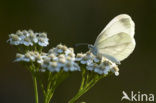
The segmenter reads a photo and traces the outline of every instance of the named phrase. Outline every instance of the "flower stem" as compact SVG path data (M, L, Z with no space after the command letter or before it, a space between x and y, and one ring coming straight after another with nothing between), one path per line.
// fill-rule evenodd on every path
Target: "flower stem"
M44 101L44 103L50 103L50 101L54 93L55 92L51 90L53 89L49 90L45 96Z
M37 80L35 75L32 75L33 82L34 86L35 100L35 103L39 103L38 98L38 91L37 84Z
M48 78L48 82L47 87L45 92L44 103L49 103L53 96L56 84L56 79L55 81L57 74L53 74L50 72L49 71Z
M83 89L85 81L85 73L86 73L85 69L82 69L82 79L80 89L79 91Z
M80 88L78 92L68 103L75 103L76 99L77 100L84 94L91 88L95 85L97 81L93 83L91 84L92 83L88 83L91 85L85 85L85 87L84 88Z
M71 100L70 99L68 103L75 103L76 99L77 100L90 89L102 78L99 76L94 74L94 75L91 73L86 73L88 72L84 69L82 69L82 76L81 85L78 92L77 93Z

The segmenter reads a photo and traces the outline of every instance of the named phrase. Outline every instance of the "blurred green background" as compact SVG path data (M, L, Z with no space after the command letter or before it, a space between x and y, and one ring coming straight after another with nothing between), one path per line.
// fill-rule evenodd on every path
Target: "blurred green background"
M74 46L74 44L79 43L85 42L93 44L96 38L100 32L112 18L121 13L126 13L130 15L133 19L136 25L136 31L135 35L136 43L136 47L133 53L130 57L123 61L121 65L119 66L120 70L120 74L118 77L112 76L106 78L97 83L91 90L81 97L81 98L78 102L82 101L86 101L88 103L121 103L122 91L126 91L128 94L132 91L144 93L152 93L156 95L156 28L156 0L0 0L0 66L0 103L33 103L34 100L31 76L21 65L12 62L15 57L16 49L5 42L8 38L8 34L17 32L17 30L30 29L34 30L36 32L47 32L51 43L48 47L48 49L52 47L57 45L58 43L62 43L68 46ZM80 73L75 73L68 78L68 79L64 81L62 85L58 87L56 91L53 99L51 103L65 103L75 94L79 87L80 83ZM87 47L83 46L84 47L75 48L75 52L87 51Z

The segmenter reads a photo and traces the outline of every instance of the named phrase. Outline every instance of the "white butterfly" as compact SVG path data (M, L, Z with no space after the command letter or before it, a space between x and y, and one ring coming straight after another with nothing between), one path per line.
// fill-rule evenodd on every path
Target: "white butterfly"
M112 20L107 24L107 25L102 31L97 38L94 45L88 45L88 47L93 54L96 55L103 56L115 63L120 64L120 60L121 61L128 57L133 51L135 47L136 43L135 44L134 33L135 25L133 21L129 15L125 14L122 14L117 16Z

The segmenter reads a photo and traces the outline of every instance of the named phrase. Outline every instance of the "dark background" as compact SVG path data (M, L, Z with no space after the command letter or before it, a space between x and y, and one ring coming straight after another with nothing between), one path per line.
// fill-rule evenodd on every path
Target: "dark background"
M8 34L14 33L18 30L28 29L32 29L37 32L47 32L51 43L48 48L55 46L59 43L62 43L68 46L72 46L77 43L85 42L93 44L96 38L100 32L111 19L117 15L122 13L126 13L130 15L133 19L136 25L136 31L135 35L136 43L136 47L133 53L130 57L123 61L121 65L119 66L120 70L120 74L118 77L114 76L108 77L102 80L88 92L84 95L83 95L79 101L85 101L88 103L121 103L122 92L124 89L129 95L131 91L145 93L147 94L152 93L156 95L156 54L155 50L156 44L156 0L3 0L5 1L0 0L0 103L34 103L33 88L32 84L31 75L21 65L11 62L14 60L16 49L5 42L8 38ZM62 85L58 87L55 93L52 103L66 103L76 92L79 87L80 83L80 73L75 73L68 78ZM78 52L82 51L84 52L88 49L84 46L85 47L76 48L75 51Z

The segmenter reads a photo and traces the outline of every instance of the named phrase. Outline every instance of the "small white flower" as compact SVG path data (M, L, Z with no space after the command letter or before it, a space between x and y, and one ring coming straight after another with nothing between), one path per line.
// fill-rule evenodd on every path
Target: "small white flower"
M26 62L30 62L30 58L27 58L25 55L18 53L17 52L15 62L21 62L22 61Z
M43 64L43 59L41 55L39 54L40 55L36 55L36 59L37 63L42 64Z
M93 61L97 63L100 62L100 58L98 57L96 57L92 60L95 60Z
M75 59L75 61L81 61L85 55L86 54L80 53L78 53Z
M25 37L23 41L20 42L26 46L33 46L33 44L31 40L29 39L31 38L26 37L26 39Z
M19 29L16 33L17 35L21 40L25 38L25 35L23 33L23 31L22 33Z
M49 38L38 38L38 45L45 47L46 46L49 44L48 39Z
M58 49L57 51L58 53L62 53L64 51L62 49Z
M95 59L95 56L90 52L88 52L84 54L80 53L82 54L77 54L76 61L80 61L81 64L84 64L89 65L95 62L94 61L98 62L96 61L98 61L96 57Z
M67 57L71 57L72 60L75 61L75 54L71 52L71 53L68 54Z
M18 53L17 52L15 62L23 61L23 58L24 60L25 55Z
M119 74L119 72L115 72L115 75L118 76Z
M69 61L65 64L64 71L76 71L74 70L79 71L80 71L80 67L79 67L77 63L76 65L76 63L72 61L70 63Z
M50 62L47 69L51 72L59 72L60 70L59 66L58 68L58 63L56 62Z
M99 74L103 74L103 71L98 68L95 68L94 71L95 72Z
M11 45L19 45L20 43L21 38L18 36L14 34L10 34L9 36L9 40L7 40L8 43L9 41Z
M72 51L68 49L65 50L65 55L67 55L71 53Z
M89 64L91 65L86 66L86 69L90 71L94 70L97 65L93 64Z
M91 65L89 64L93 63L93 59L88 56L84 56L82 60L79 62L82 64Z
M31 60L31 61L35 61L35 57L34 53L30 51L31 52L27 52L25 55L25 58L27 58Z
M110 66L105 66L104 73L104 74L108 74L108 73L110 70L111 69Z

